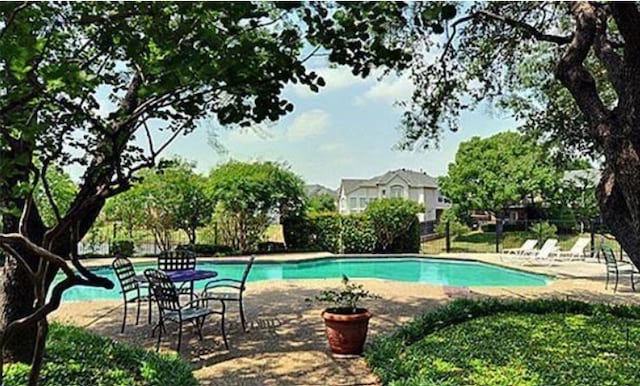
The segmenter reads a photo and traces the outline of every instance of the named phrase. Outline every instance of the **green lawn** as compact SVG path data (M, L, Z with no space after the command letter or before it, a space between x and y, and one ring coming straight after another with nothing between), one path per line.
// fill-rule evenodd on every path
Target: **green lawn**
M640 310L636 308L623 308L610 313L607 306L592 306L581 303L556 301L546 305L537 301L504 307L505 312L493 301L486 307L482 305L455 305L433 317L425 315L392 336L377 339L367 352L368 363L381 378L383 385L434 385L445 386L464 385L487 386L515 385L530 386L640 385L640 346L638 342L640 335Z
M191 366L183 361L176 355L166 355L120 344L112 340L94 335L79 328L54 323L51 326L48 338L44 364L41 371L40 386L162 386L166 385L179 386L196 386L198 383L192 374ZM20 364L5 365L5 386L21 386L27 384L29 366Z

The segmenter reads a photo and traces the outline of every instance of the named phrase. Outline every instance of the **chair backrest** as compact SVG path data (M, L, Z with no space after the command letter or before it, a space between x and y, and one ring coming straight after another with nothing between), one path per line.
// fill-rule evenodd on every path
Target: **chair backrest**
M164 271L175 271L191 269L195 269L196 265L196 258L195 254L189 251L183 250L177 250L175 251L169 251L163 252L158 255L157 264L157 269Z
M546 258L556 249L558 241L557 239L547 239L543 245L538 253L537 257L542 258Z
M244 290L245 287L245 284L248 277L253 264L255 260L255 256L251 256L245 268L241 281L241 286Z
M112 262L112 267L120 284L123 294L138 289L138 284L135 278L136 273L133 265L130 260L124 257L118 257Z
M572 254L581 254L583 253L585 248L589 245L591 239L587 238L579 238L575 243L571 249L570 252Z
M520 249L523 250L533 250L535 247L538 241L535 239L527 239L523 244Z
M607 246L601 245L600 249L604 257L605 261L606 264L609 269L613 269L617 270L617 261L613 249Z
M161 313L168 311L178 311L180 308L178 291L171 279L162 271L155 269L145 269L144 274L147 279L152 292Z

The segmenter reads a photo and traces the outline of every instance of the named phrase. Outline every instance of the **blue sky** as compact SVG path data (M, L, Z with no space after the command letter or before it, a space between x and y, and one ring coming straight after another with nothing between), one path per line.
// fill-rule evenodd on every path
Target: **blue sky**
M352 76L347 68L315 68L325 79L328 85L316 94L296 86L286 88L286 95L295 105L295 111L274 124L247 131L221 129L211 122L203 122L194 133L177 139L165 152L166 156L177 155L196 162L198 170L205 172L211 168L230 159L245 160L268 160L285 162L308 183L317 183L332 188L338 188L341 178L367 178L398 168L421 169L432 176L446 175L448 164L453 160L459 143L473 136L488 136L498 132L517 128L516 122L508 116L500 116L486 106L461 114L461 131L444 133L439 149L415 151L400 151L393 148L402 136L398 129L401 112L400 108L393 106L396 100L406 99L411 93L412 85L408 79L395 77L378 80L374 78L363 80ZM227 152L221 153L210 144L212 132Z

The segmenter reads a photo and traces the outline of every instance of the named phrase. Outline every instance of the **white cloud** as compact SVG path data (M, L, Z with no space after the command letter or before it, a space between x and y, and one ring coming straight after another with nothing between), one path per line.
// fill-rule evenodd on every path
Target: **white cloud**
M319 146L318 145L318 150L323 153L332 154L342 154L346 153L347 148L345 144L343 143L326 143Z
M362 97L357 97L355 101L356 105L362 105L368 101L378 101L392 104L397 101L405 100L409 98L413 92L414 86L411 80L407 76L401 77L389 77L376 82L373 86L366 91Z
M338 90L365 83L367 80L361 78L353 75L348 67L344 66L340 66L333 68L327 67L310 69L323 78L326 83L325 87L320 88L320 93L324 93ZM294 91L298 97L308 97L318 94L311 91L307 86L303 86L298 84L298 85L293 86Z
M322 110L318 109L314 109L300 114L293 121L291 125L287 128L286 133L287 138L292 141L297 141L323 134L329 125L330 121L329 114Z

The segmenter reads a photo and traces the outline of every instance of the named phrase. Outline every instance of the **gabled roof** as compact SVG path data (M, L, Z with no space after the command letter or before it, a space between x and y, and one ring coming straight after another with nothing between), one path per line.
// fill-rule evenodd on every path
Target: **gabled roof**
M312 197L320 195L327 194L333 197L337 197L337 192L333 190L322 185L316 184L311 184L309 185L305 185L304 190L307 197Z
M437 180L424 172L420 172L404 169L399 169L386 172L382 175L367 179L341 179L341 186L345 193L349 193L361 187L376 187L382 185L386 185L396 177L403 179L409 187L415 187L438 188Z

